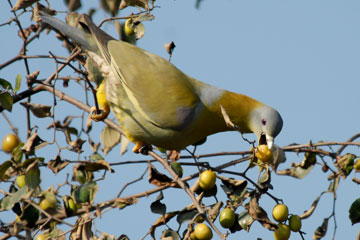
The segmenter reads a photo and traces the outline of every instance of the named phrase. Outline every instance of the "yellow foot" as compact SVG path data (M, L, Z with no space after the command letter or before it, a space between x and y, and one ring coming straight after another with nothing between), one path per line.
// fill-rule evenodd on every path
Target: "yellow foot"
M109 107L106 107L103 109L100 108L98 112L97 113L96 108L94 105L92 108L91 106L90 113L90 118L95 121L101 121L103 120L109 115L110 111Z
M132 150L135 153L140 153L144 155L148 155L148 151L151 151L152 149L151 145L148 145L142 142L136 142L136 143Z
M170 162L173 162L179 160L181 155L180 156L180 152L176 150L169 150L167 153L168 158L172 161Z

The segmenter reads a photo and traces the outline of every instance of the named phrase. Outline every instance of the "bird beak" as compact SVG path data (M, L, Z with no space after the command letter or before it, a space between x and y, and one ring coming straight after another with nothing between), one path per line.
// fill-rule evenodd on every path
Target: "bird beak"
M274 141L274 138L272 136L266 135L266 142L269 149L272 149Z

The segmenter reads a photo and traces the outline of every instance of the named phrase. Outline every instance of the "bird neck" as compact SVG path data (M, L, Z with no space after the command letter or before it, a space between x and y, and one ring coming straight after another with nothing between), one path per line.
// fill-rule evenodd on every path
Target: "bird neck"
M218 119L213 123L217 124L220 131L235 130L234 128L228 126L226 123L220 106L222 106L226 113L229 117L230 121L237 126L239 131L243 133L247 133L252 132L251 128L249 125L249 119L251 114L253 110L263 105L262 103L245 95L232 92L224 90L224 92L220 98L213 105L208 107L209 109L214 115Z

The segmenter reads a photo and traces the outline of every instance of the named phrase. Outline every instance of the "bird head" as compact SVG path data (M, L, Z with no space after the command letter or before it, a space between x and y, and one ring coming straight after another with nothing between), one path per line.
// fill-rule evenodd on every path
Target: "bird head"
M262 105L262 106L255 108L252 112L250 116L249 128L257 137L259 144L267 144L270 150L273 145L274 139L281 131L283 125L283 121L280 115L276 110L271 107L266 105Z

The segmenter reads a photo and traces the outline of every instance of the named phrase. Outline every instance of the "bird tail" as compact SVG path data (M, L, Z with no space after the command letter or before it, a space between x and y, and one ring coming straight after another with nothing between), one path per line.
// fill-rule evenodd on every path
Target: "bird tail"
M109 64L110 62L110 55L107 49L107 43L111 40L115 39L109 35L96 26L92 21L87 15L83 15L82 21L79 21L79 23L83 29L83 31L77 28L71 26L66 23L59 20L53 17L42 11L40 11L40 15L43 22L49 25L53 28L71 39L83 49L91 51L101 55Z
M39 11L40 16L42 22L48 24L50 27L64 35L68 37L74 42L80 46L83 50L88 50L93 52L97 52L99 51L97 46L92 35L81 30L77 28L73 27L66 23L62 21L61 21L54 17L42 11Z

